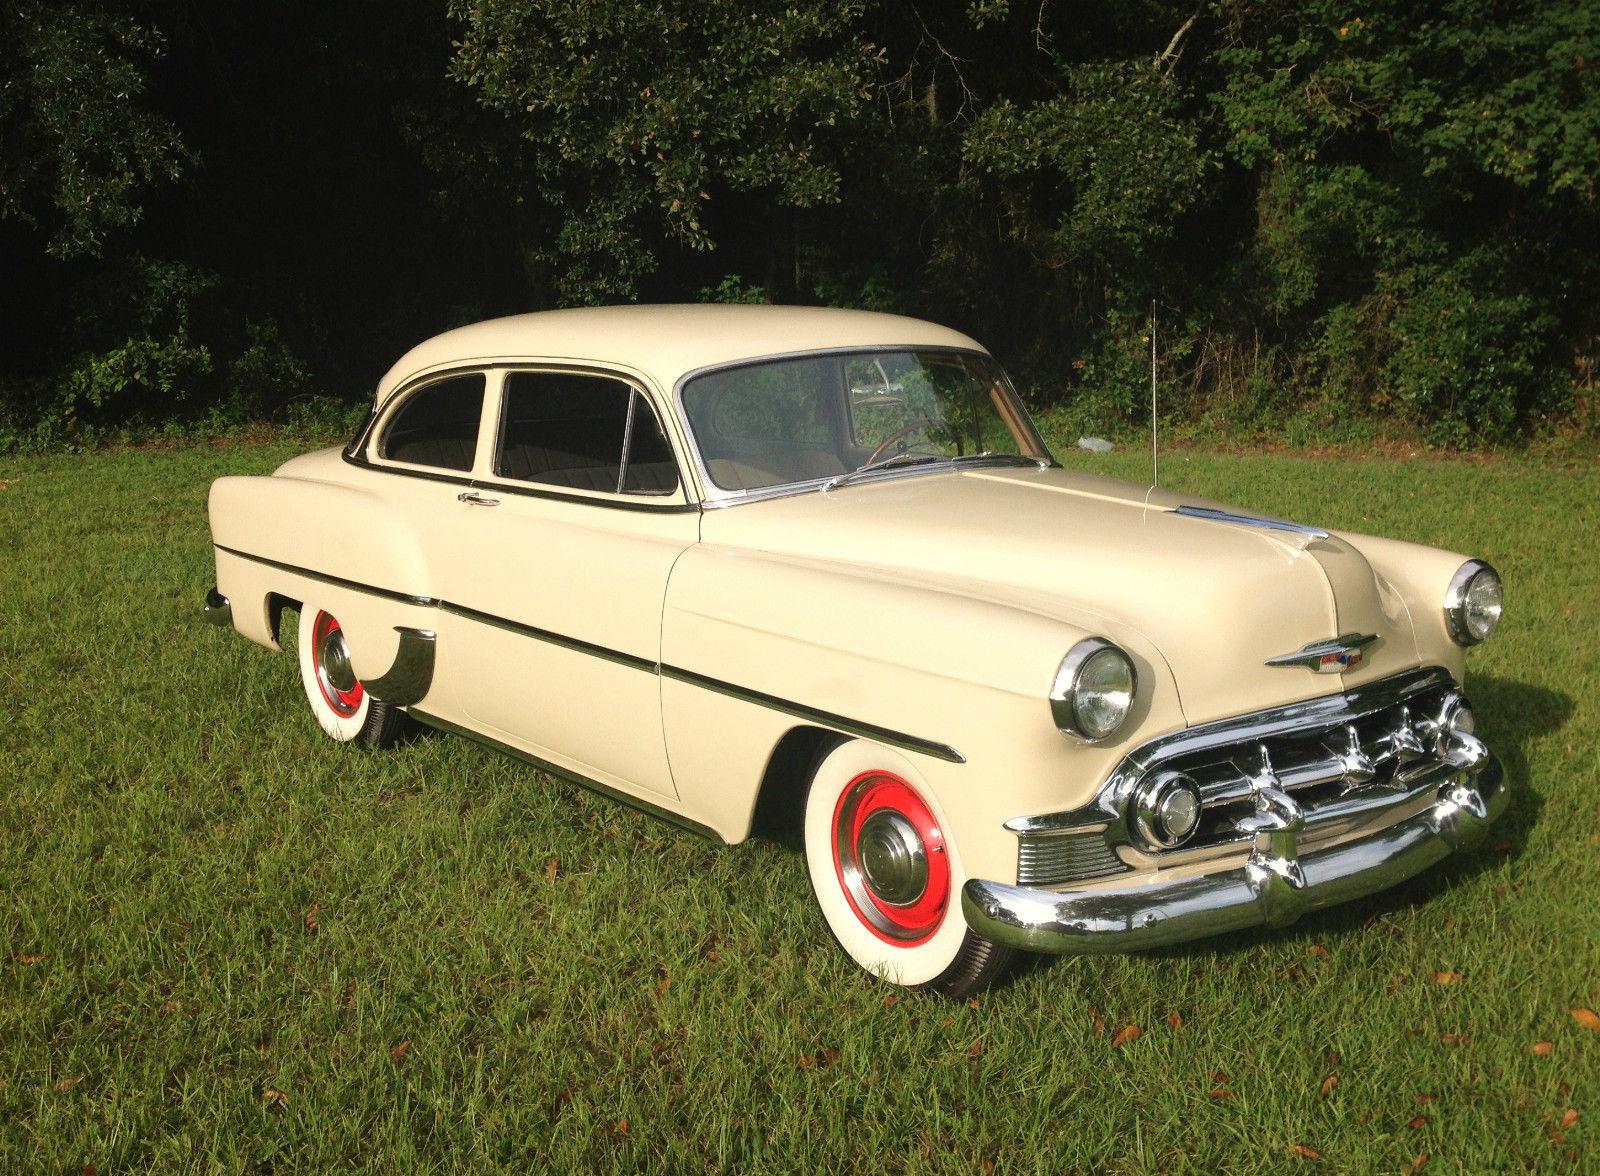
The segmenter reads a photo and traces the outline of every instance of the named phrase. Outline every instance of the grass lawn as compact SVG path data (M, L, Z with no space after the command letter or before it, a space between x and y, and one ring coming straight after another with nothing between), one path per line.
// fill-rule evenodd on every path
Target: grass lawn
M1396 1171L1431 1156L1427 1172L1600 1169L1600 1035L1571 1015L1600 1001L1600 471L1536 461L1328 460L1170 452L1163 483L1275 514L1409 538L1484 555L1507 577L1509 613L1501 632L1470 659L1469 692L1517 794L1485 847L1387 894L1297 924L1145 956L1049 960L971 1005L895 994L847 965L816 913L800 857L767 842L720 848L456 739L434 737L382 755L336 747L319 735L292 661L200 623L200 597L212 581L204 495L216 475L269 470L291 451L268 445L0 460L0 1171L519 1169L1047 1171ZM1063 451L1070 464L1141 478L1148 458Z

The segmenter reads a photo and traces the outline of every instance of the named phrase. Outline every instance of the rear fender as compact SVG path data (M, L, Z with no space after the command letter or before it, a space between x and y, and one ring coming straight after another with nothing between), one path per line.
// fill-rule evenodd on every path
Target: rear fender
M335 613L346 633L356 674L363 679L381 677L392 664L399 642L396 626L432 627L436 614L432 607L425 562L413 530L399 512L374 493L353 486L281 475L257 477L223 477L211 485L209 508L219 590L232 601L233 625L242 635L275 649L272 595Z

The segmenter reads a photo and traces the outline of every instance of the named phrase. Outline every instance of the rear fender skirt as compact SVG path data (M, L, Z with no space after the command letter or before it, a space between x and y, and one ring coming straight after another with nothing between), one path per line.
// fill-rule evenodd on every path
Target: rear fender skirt
M360 680L364 689L378 699L396 706L410 706L423 700L430 689L434 670L437 635L431 630L396 625L395 630L400 636L394 662L382 676Z

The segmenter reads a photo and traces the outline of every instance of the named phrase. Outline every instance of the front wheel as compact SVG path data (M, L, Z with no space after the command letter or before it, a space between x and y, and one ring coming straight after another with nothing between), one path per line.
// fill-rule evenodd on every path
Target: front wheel
M369 747L388 747L399 741L408 719L403 711L371 696L355 676L343 631L333 614L308 605L301 610L298 628L298 658L304 690L319 725L332 738L340 742L356 742Z
M1000 981L1015 953L971 932L960 913L960 888L965 879L955 847L947 841L940 819L921 789L909 764L885 748L863 740L851 740L831 750L817 765L806 796L804 839L808 870L817 901L833 935L855 963L884 980L960 999Z

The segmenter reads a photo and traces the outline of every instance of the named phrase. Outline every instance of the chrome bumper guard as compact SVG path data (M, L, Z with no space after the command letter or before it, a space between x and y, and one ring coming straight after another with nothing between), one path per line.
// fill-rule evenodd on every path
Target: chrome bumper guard
M232 622L230 601L213 586L206 594L203 606L203 617L207 622L220 626L230 626Z
M1255 926L1284 926L1309 910L1330 906L1386 889L1433 866L1452 853L1476 845L1508 805L1509 794L1500 765L1478 739L1459 735L1450 760L1458 770L1440 785L1435 801L1425 810L1366 837L1300 853L1297 842L1304 823L1297 804L1277 789L1260 789L1256 795L1257 825L1246 861L1230 869L1172 880L1063 893L979 880L968 881L962 891L962 913L975 933L1001 944L1044 953L1085 954L1144 950Z

